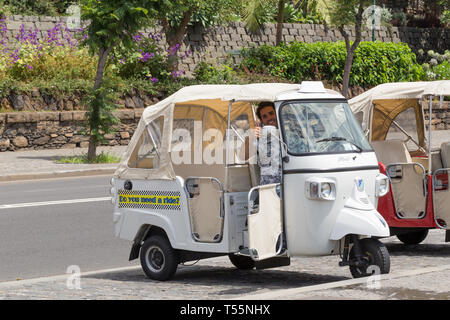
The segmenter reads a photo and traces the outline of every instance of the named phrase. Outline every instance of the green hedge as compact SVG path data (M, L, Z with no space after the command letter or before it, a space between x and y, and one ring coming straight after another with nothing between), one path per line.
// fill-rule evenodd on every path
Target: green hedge
M327 80L337 84L342 82L346 53L345 42L317 42L313 43L293 42L276 46L263 45L257 48L250 48L242 51L243 60L241 66L253 72L264 73L283 78L299 83L303 80ZM377 42L361 42L356 51L351 71L350 80L350 86L372 87L382 83L404 81L416 81L424 78L424 72L422 66L417 63L416 57L407 44L399 43Z

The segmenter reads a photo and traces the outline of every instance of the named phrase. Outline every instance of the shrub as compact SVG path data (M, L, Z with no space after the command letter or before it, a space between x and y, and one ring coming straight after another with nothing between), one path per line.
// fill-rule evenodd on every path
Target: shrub
M43 39L38 39L38 30L25 30L23 23L19 32L16 36L15 50L6 48L5 16L0 19L0 49L3 53L0 57L0 74L4 77L10 77L17 80L28 82L37 78L45 80L58 79L62 80L69 79L93 79L95 75L97 58L90 55L86 48L79 46L79 40L74 38L68 30L59 24L47 32L47 36Z
M133 38L135 39L134 46L130 49L126 49L122 46L115 50L112 57L112 61L115 65L115 70L120 77L127 78L146 79L155 82L167 77L169 75L167 62L162 48L158 47L158 43L160 40L160 35L151 35L148 37L143 37L140 33Z
M195 79L202 83L220 84L229 83L234 83L236 76L236 72L229 66L224 64L214 65L203 61L198 63L194 71Z
M350 83L354 85L360 84L364 87L377 85L382 83L408 81L415 81L423 79L424 75L422 67L417 63L415 55L406 43L401 43L398 44L389 42L385 43L381 42L362 42L358 48L353 63L352 70L355 74Z
M426 60L427 62L422 65L423 69L425 73L425 80L433 81L434 80L446 80L450 79L450 50L446 50L444 54L440 54L431 50L426 53ZM423 50L419 53L423 55Z
M158 34L150 34L146 37L141 33L134 36L135 41L133 48L127 49L121 47L115 50L112 59L115 65L114 67L118 75L123 78L145 79L156 83L160 81L174 80L176 81L185 73L182 71L174 70L170 72L169 59L183 59L189 57L191 52L187 51L179 55L180 44L165 50L161 47L159 43L162 37Z
M74 0L38 0L40 1L32 0L0 0L0 6L2 11L7 14L16 15L35 15L54 16L64 14L67 8L72 4L79 2Z
M243 59L241 66L253 72L265 73L299 83L303 80L326 80L336 83L341 83L346 55L345 42L317 42L313 43L293 42L289 44L283 44L277 47L265 45L258 48L251 48L242 51ZM350 85L356 85L364 87L372 87L384 82L413 81L422 79L424 75L422 68L416 61L415 55L407 45L402 43L362 42L356 50L350 77Z
M37 78L45 80L58 79L84 79L86 80L95 78L96 57L91 56L86 48L54 47L40 41L37 45L25 44L10 57L6 59L10 64L8 72L9 76L18 80L27 81Z

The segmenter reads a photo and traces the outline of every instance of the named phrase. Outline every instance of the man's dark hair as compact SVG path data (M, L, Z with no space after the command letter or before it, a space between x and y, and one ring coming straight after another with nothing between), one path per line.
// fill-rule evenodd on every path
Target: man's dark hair
M269 101L264 101L259 103L257 108L256 110L256 114L261 121L261 117L260 113L263 108L270 106L274 108L275 108L274 103Z

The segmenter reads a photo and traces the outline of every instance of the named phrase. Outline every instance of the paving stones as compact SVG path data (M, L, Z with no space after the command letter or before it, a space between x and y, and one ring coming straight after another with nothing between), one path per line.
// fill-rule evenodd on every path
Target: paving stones
M70 289L67 285L70 275L46 279L9 283L0 283L0 299L44 299L131 300L169 300L180 299L193 300L202 299L206 300L237 299L250 296L256 293L304 287L352 279L348 268L338 267L339 257L335 256L319 257L293 258L290 266L275 269L243 271L235 269L225 256L202 261L190 266L180 266L173 280L166 282L158 282L147 279L139 266L88 274L80 279L80 289ZM450 299L450 268L439 273L427 273L409 277L404 277L380 282L379 288L369 289L366 283L346 287L315 291L279 298L284 299L336 299L340 300L355 299ZM398 274L404 271L449 264L450 244L443 242L443 230L433 230L422 246L405 246L393 237L383 240L391 252L391 274Z

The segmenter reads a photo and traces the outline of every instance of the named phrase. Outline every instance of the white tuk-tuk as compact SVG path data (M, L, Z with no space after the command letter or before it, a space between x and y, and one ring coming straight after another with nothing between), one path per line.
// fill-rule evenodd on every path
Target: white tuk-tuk
M140 258L142 268L149 278L159 280L171 279L180 263L224 255L228 255L233 265L240 269L258 269L289 265L292 256L341 255L340 266L349 266L353 277L367 276L373 272L389 273L390 259L386 247L376 238L389 236L389 227L376 209L378 198L388 192L388 178L380 173L375 154L354 117L344 97L337 92L325 89L321 82L304 82L300 85L275 83L240 85L202 85L186 87L156 104L145 109L135 132L112 180L111 196L114 207L115 236L133 242L129 260ZM245 161L241 155L244 141L255 124L255 105L262 101L275 102L279 130L270 137L274 139L272 156L278 154L282 170L281 183L260 185L259 163L252 161L258 154Z

